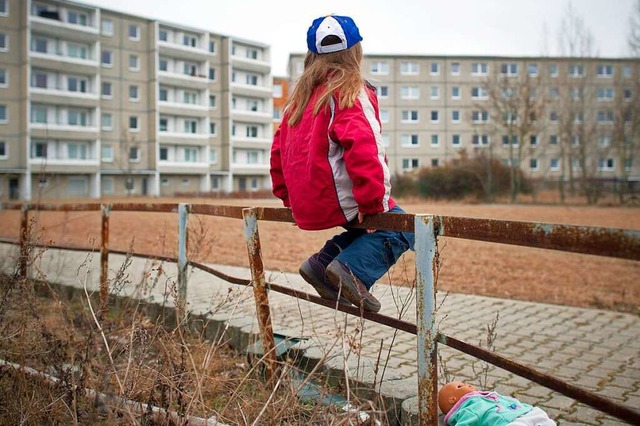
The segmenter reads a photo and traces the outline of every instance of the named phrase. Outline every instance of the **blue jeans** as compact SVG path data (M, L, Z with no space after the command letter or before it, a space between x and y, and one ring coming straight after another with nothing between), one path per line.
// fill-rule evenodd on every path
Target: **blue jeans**
M326 243L322 251L329 251L333 257L349 268L365 285L369 289L395 264L402 254L409 249L414 250L415 238L415 233L381 230L368 234L365 229L345 227L346 231L335 236ZM400 207L396 206L388 213L405 213ZM339 251L334 249L339 246Z

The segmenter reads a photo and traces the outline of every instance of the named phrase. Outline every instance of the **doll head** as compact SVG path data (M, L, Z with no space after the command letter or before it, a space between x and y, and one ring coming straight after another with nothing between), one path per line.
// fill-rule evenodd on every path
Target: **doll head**
M454 381L446 384L441 388L438 394L438 404L440 409L444 414L448 413L451 409L460 399L460 398L466 394L478 390L472 385L458 381Z

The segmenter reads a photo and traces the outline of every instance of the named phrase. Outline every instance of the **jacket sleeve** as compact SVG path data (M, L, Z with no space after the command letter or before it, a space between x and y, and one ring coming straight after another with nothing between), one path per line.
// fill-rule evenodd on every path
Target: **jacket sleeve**
M386 161L381 131L377 101L375 93L363 87L354 106L350 108L342 109L336 106L334 120L330 130L330 137L344 148L343 156L347 172L353 183L353 194L360 213L371 214L388 211L391 191L390 174Z
M282 167L281 157L280 128L278 128L274 136L271 149L270 166L270 172L272 183L272 190L274 195L282 200L285 207L290 207L288 192L285 182Z

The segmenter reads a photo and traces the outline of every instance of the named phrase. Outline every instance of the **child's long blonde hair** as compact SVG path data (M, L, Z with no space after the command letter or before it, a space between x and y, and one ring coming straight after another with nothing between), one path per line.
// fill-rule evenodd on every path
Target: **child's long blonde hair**
M363 79L360 73L360 66L363 54L361 44L357 43L348 49L333 53L323 54L317 54L310 51L306 55L304 63L304 72L296 84L294 91L288 102L287 107L289 117L287 122L289 126L294 126L300 122L302 115L308 104L314 88L321 84L326 84L326 88L319 98L312 111L316 115L327 103L330 98L337 92L339 97L338 102L340 108L347 108L353 106L358 95L363 85Z

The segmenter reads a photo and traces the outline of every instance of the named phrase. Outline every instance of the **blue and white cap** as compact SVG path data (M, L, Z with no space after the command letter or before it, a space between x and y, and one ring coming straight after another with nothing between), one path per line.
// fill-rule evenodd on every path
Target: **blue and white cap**
M330 15L318 18L314 20L307 33L307 41L308 49L313 52L319 54L331 53L346 50L362 40L358 28L352 18L345 16ZM341 41L341 43L331 44L322 46L322 41L328 36L337 36Z

